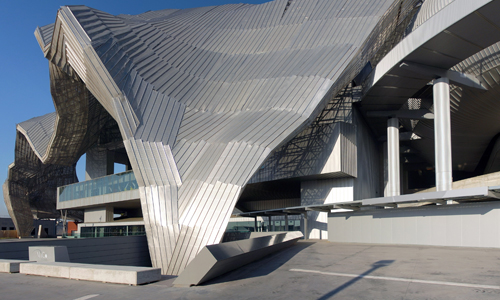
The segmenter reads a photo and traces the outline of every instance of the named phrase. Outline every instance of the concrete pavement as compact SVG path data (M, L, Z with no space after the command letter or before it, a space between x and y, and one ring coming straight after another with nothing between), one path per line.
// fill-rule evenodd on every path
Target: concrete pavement
M128 286L14 274L0 273L0 299L7 299L207 299L391 299L500 299L500 249L383 245L334 243L310 240L300 242L296 245L213 280L202 286L187 288L172 287L173 277L164 276L161 281L141 286Z

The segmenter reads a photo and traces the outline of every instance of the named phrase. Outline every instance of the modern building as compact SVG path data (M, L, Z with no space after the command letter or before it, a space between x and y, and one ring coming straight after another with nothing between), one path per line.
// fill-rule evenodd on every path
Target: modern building
M61 209L70 217L83 219L79 234L107 235L146 232L152 264L166 274L179 274L204 246L220 242L232 213L254 218L256 228L264 225L301 227L306 237L355 242L500 247L500 203L498 199L500 172L500 100L500 0L277 0L259 5L237 4L180 10L169 9L134 15L112 15L84 6L61 6L54 24L37 28L35 35L49 64L51 87L56 112L18 124L15 161L9 168L9 176L4 186L5 200L20 236L32 231L32 217L61 215ZM76 184L75 163L86 153L86 179ZM126 165L126 173L113 174L114 162Z
M4 231L9 230L15 230L14 224L10 218L0 218L0 230Z
M47 237L57 237L56 231L57 229L57 225L55 220L34 220L32 227L33 229L29 236L38 236L40 227L40 225L43 231L44 232L40 232L40 236ZM0 218L0 231L12 231L15 233L16 229L14 223L11 218Z

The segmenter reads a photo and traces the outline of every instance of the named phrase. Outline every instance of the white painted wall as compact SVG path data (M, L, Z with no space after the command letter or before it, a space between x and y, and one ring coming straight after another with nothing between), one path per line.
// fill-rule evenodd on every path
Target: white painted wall
M359 212L347 212L330 214L328 218L328 234L330 242L344 242L390 244L407 244L445 246L490 247L500 248L500 200L490 202L422 207L414 208L384 209Z
M113 220L113 207L109 206L108 206L103 207L87 208L84 210L84 222L87 223L91 223L112 222Z
M330 179L306 181L301 182L301 205L305 205L324 204L340 202L351 201L353 200L353 178L340 178L338 179ZM328 217L328 213L324 212L309 211L308 214L308 223L309 239L328 239L328 231L327 227Z

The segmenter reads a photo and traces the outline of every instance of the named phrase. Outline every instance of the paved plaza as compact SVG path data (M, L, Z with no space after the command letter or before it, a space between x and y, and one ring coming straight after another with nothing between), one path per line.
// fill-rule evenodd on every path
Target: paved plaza
M467 248L334 243L308 240L300 242L296 245L213 280L202 286L187 288L172 287L174 277L164 276L161 281L141 286L132 286L80 281L15 274L0 274L0 299L187 299L385 299L500 299L500 249L482 248Z

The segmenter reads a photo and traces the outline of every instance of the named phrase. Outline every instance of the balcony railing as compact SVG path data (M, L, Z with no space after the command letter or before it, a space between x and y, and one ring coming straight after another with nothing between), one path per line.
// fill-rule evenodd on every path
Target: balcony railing
M59 202L60 202L103 195L138 189L138 185L133 171L126 171L128 172L119 173L95 179L64 186L58 187Z

